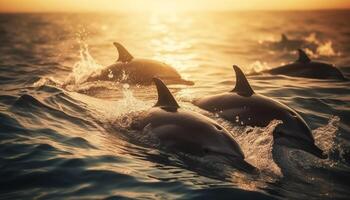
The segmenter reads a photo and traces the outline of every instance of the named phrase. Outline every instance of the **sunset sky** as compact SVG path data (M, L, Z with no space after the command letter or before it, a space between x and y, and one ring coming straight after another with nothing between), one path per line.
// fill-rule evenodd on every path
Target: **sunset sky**
M207 10L294 10L317 9L343 9L350 8L350 0L268 0L199 0L0 0L0 12L60 12L65 11L69 12L98 11L142 11L166 11L185 11L192 10L196 11Z

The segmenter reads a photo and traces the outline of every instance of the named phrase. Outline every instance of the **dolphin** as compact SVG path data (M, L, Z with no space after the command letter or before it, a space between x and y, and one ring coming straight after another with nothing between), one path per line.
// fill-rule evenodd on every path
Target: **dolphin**
M229 92L208 96L194 100L193 103L199 107L208 111L216 113L223 118L231 122L235 125L241 126L244 125L261 127L265 127L274 119L282 121L284 123L278 125L274 131L273 135L275 144L284 145L293 148L303 150L318 157L323 159L327 157L320 148L315 145L315 141L309 127L300 115L291 108L279 102L267 97L254 92L245 76L238 66L233 66L236 76L236 84L234 89Z
M275 43L271 43L270 46L277 49L282 49L291 50L299 47L304 45L304 41L302 40L293 39L289 39L286 35L287 34L282 34L281 37L280 41L279 41Z
M299 48L303 48L316 49L317 47L317 45L308 41L307 41L304 39L292 39L288 37L287 36L287 35L283 33L281 34L281 38L279 41L275 41L269 42L267 41L263 43L268 48L270 48L274 50L286 50L288 51L293 50Z
M242 171L249 172L256 172L256 168L244 160L245 157L240 147L227 130L211 119L198 113L182 109L177 102L164 83L159 78L153 78L154 82L157 88L158 96L158 101L153 107L143 114L130 125L132 129L138 130L155 138L159 141L160 148L168 150L171 152L188 154L210 160L209 161L227 164Z
M148 85L152 83L152 78L157 77L161 78L168 84L178 84L191 85L195 84L191 81L182 79L179 73L172 67L165 63L150 59L134 58L120 43L114 42L114 46L117 48L119 56L118 60L115 63L104 68L100 71L94 74L87 79L87 81L96 81L100 80L111 81L118 81L125 82L133 84Z
M348 80L341 72L341 71L331 64L320 62L312 61L302 49L298 49L299 57L295 62L268 70L261 72L275 75L278 74L296 77L300 77L318 79L327 79Z

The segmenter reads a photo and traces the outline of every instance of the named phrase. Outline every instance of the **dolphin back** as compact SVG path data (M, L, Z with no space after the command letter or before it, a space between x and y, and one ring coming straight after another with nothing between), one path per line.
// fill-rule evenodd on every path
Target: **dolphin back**
M113 43L116 48L117 48L119 56L117 61L122 62L127 62L131 61L134 57L128 52L124 46L119 43L115 42Z
M298 58L297 62L303 63L307 63L311 62L311 60L307 55L302 49L298 49L299 58Z
M175 99L169 90L166 86L161 80L157 78L153 78L153 80L157 88L158 96L158 100L156 104L155 103L155 107L173 107L178 108L180 107Z
M236 93L242 96L250 96L254 94L254 92L249 83L246 77L242 71L238 66L234 65L233 68L236 74L236 83L235 88L231 91Z

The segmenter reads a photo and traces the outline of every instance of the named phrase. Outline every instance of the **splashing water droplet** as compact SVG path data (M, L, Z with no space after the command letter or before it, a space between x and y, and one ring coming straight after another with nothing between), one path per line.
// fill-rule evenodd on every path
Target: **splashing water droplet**
M120 81L122 82L127 80L128 79L128 75L123 69L122 74L122 76Z
M113 78L113 73L110 69L109 71L108 78L111 79Z
M123 84L123 88L126 90L129 89L130 85L129 87L129 84Z
M238 123L239 122L239 118L238 114L235 118L235 122Z
M84 82L90 77L99 74L103 68L103 66L97 63L91 55L88 48L88 44L87 44L83 41L79 40L80 48L80 52L79 50L80 56L80 60L74 64L72 71L68 76L66 80L65 81L65 85L75 84L79 84Z

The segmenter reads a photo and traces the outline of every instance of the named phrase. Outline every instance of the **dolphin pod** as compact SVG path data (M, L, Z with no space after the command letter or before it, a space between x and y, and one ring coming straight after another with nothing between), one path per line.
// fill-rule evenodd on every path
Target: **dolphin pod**
M339 69L337 69L334 65L322 62L312 61L302 49L298 49L299 58L294 62L268 70L261 72L276 75L278 74L296 77L310 78L317 79L329 79L344 80L348 80L348 79L344 77L344 76Z
M274 138L275 144L284 145L293 148L303 150L318 157L323 159L328 157L314 144L315 142L309 127L300 115L295 111L289 107L279 102L267 97L254 92L245 76L238 66L233 66L236 76L236 84L234 89L228 92L200 98L194 101L194 104L201 108L211 112L217 113L220 116L236 125L243 125L265 127L274 119L280 120L284 123L278 125L274 131Z
M126 82L132 84L148 85L152 83L152 78L155 77L161 78L163 80L168 84L178 84L191 85L195 84L191 81L182 79L180 75L174 68L169 65L165 63L150 59L134 58L120 43L114 42L114 46L117 48L119 56L117 61L113 64L108 66L103 69L98 73L88 78L87 81L97 81L101 80L106 81L117 81Z
M183 153L209 159L215 162L224 163L246 172L257 172L256 168L247 162L241 148L227 130L211 119L198 113L182 109L162 80L168 84L180 84L193 85L193 82L182 79L179 73L172 67L164 63L148 59L135 59L120 43L113 43L119 54L117 62L105 68L98 74L90 77L87 81L104 80L116 80L120 81L123 74L127 76L126 83L145 84L155 83L158 94L158 100L155 105L132 122L131 128L139 130L143 133L151 136L159 141L160 147L176 153ZM244 74L238 66L233 66L236 76L236 85L232 91L199 98L192 102L197 106L210 112L216 113L223 118L238 126L246 125L251 126L265 127L273 120L281 120L282 124L277 125L273 133L274 143L296 149L302 150L322 159L328 158L321 149L315 145L315 141L309 127L302 117L290 107L268 97L255 93ZM264 72L272 74L280 74L311 78L332 78L346 80L340 71L332 65L324 63L311 61L304 51L299 49L299 59L293 63L269 70ZM284 34L281 41L289 41ZM114 76L110 76L111 72Z
M134 121L131 126L134 129L141 130L144 134L148 134L156 138L160 142L160 147L176 153L183 153L209 159L215 162L224 163L246 172L255 172L257 169L244 160L244 155L240 147L227 130L208 117L194 112L182 109L177 102L164 83L160 79L154 78L154 82L157 88L158 95L158 99L157 103L137 120Z

